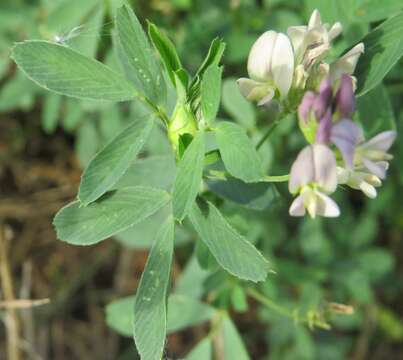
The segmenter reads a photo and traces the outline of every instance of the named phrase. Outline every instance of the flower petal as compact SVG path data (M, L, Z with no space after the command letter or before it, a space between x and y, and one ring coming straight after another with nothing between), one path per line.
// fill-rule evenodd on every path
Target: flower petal
M336 22L331 28L328 33L329 37L330 42L331 41L333 40L341 34L343 29L342 25L340 22Z
M272 88L268 88L266 94L262 99L259 100L257 104L258 106L262 106L268 104L273 98L275 94L275 92Z
M313 146L310 145L301 150L293 164L290 171L289 188L290 193L294 194L298 192L301 187L305 186L314 181L315 172L314 171L313 150Z
M260 36L253 45L250 51L248 59L248 63L247 67L250 78L254 80L264 82L268 81L272 81L271 69L273 52L277 37L278 37L278 33L274 31L267 31Z
M293 49L291 43L289 39L285 34L279 33L277 37L275 45L272 56L272 61L271 68L274 82L278 88L280 93L280 97L285 97L288 93L292 84L294 69L294 54Z
M304 216L306 212L305 209L302 195L300 195L296 198L295 198L291 205L289 209L289 214L292 216Z
M364 43L359 43L339 59L330 65L330 74L332 82L333 82L339 79L343 73L351 75L353 74L357 63L360 56L364 51Z
M314 181L324 192L329 193L334 192L337 186L337 175L336 160L334 155L332 151L326 146L322 144L315 144L311 146L313 150L314 172Z
M294 51L297 58L300 58L305 50L305 45L304 43L305 37L307 30L307 26L292 26L287 29L287 34L290 39L291 40Z
M340 210L336 202L325 194L318 192L316 192L317 198L317 208L316 213L321 216L328 217L338 217L340 214Z
M311 109L316 98L316 94L311 91L307 91L304 96L298 108L298 112L299 118L300 120L305 122L305 124L308 120Z
M359 185L359 187L364 194L371 199L376 198L377 194L377 192L374 186L364 181L362 181Z
M258 82L247 78L241 78L237 80L237 84L241 93L247 100L252 101L257 101L259 105L263 105L271 101L274 96L274 89L270 85L263 83Z
M310 30L322 24L320 13L318 10L319 9L314 9L311 15L308 25L308 29Z
M361 128L350 119L343 119L332 126L331 132L330 139L336 146L340 151L347 166L352 169L354 156L356 146L362 137L362 132Z
M384 161L381 161L375 162L363 157L362 159L362 163L367 170L372 174L376 176L381 179L385 179L386 177L386 173L389 166L388 162Z
M332 110L328 109L325 115L320 119L319 124L316 131L316 140L317 142L326 144L330 141L330 137L332 126L332 116L331 111Z
M368 148L382 151L387 152L392 145L395 140L397 135L396 131L391 130L389 131L385 131L380 133L363 144L362 143L361 148Z
M335 97L336 105L341 117L346 117L353 113L355 109L355 98L354 93L353 82L350 76L346 74L341 75L340 85Z
M246 98L247 98L254 89L259 86L260 83L255 81L248 78L241 78L237 80L237 84L242 95Z
M332 86L329 78L327 77L321 82L320 86L319 93L317 96L313 105L313 109L315 113L316 119L320 119L324 116L330 105L332 100Z

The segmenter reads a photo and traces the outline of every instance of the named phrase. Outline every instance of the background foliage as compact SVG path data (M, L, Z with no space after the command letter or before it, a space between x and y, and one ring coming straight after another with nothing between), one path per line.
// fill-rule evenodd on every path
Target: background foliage
M28 39L53 39L56 33L71 47L86 55L99 59L120 72L111 44L112 19L121 0L51 1L3 0L0 6L0 196L0 220L2 241L8 248L7 265L11 269L15 297L51 298L50 305L19 311L20 337L26 339L26 352L48 358L98 358L133 359L135 352L131 338L131 314L134 298L119 298L132 295L145 264L147 251L155 237L165 209L101 245L85 250L56 242L50 223L55 211L74 196L78 186L80 172L99 149L127 126L131 118L148 113L139 102L115 104L76 100L44 91L20 73L8 57L13 42ZM173 293L169 298L168 329L170 333L165 352L168 358L184 357L199 342L190 359L206 359L217 313L228 308L232 317L225 317L222 323L222 342L235 353L226 353L226 359L369 359L399 358L403 356L402 291L402 244L403 210L398 196L403 182L403 147L398 139L392 151L395 155L388 177L376 200L369 201L361 195L347 190L336 195L344 214L336 220L291 219L286 212L290 200L285 184L274 188L262 185L240 191L241 181L233 179L233 190L216 180L209 181L209 189L221 199L216 205L236 229L259 248L275 270L258 289L266 298L259 297L248 285L218 268L212 259L204 259L208 251L199 240L194 251L196 235L186 221L175 238L175 260L173 264ZM360 40L379 23L402 9L401 1L351 0L260 1L248 0L146 0L131 2L142 22L146 18L165 30L175 44L186 69L196 71L214 37L219 36L227 43L219 118L239 124L256 143L268 124L270 113L256 108L241 98L234 79L246 73L246 59L251 45L260 33L268 29L285 31L288 26L305 23L313 8L318 8L326 22L342 21L345 36L337 42L334 57ZM399 61L380 85L380 73L372 73L358 89L373 88L358 100L359 119L368 135L390 128L402 129L403 62ZM116 188L126 184L170 189L176 172L173 155L162 131L155 125L151 139ZM304 140L294 129L297 121L290 117L283 121L260 150L264 171L271 174L286 174ZM388 28L379 30L383 46L394 45L384 56L372 58L387 72L401 55L402 40L390 37L403 29L401 16ZM327 331L320 317L330 301L354 306L354 315L335 315ZM104 316L108 325L124 337L113 336L105 326ZM359 64L358 72L367 72L373 64ZM235 132L237 127L221 122L220 128ZM2 276L2 298L10 296ZM82 197L100 196L92 187ZM194 223L199 215L193 208L190 219ZM170 236L168 223L164 232L157 236ZM8 311L0 313L7 325ZM81 24L76 35L70 31ZM219 141L226 142L224 130ZM6 325L0 332L9 331Z

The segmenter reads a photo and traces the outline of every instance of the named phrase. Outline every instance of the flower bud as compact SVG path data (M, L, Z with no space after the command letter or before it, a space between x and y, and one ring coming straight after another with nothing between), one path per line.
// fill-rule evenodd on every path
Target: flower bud
M355 110L355 98L352 78L346 74L342 74L340 81L340 85L335 97L335 104L341 118L349 117Z
M314 67L314 65L320 62L325 57L331 46L331 41L339 35L342 30L342 26L340 23L336 23L329 29L328 23L323 25L319 11L315 9L311 16L307 26L292 26L288 28L287 33L291 40L293 45L297 61L297 64L303 64L305 69L311 71Z
M353 163L354 155L356 150L356 146L362 137L362 131L360 127L354 122L350 119L344 118L333 125L331 130L330 137L331 142L336 145L340 152L343 158L345 163L348 168L353 168Z
M324 116L332 102L332 85L329 78L325 78L320 85L319 94L317 95L313 104L313 110L317 119L321 119Z
M250 79L242 78L237 81L241 92L248 100L256 100L260 106L267 103L278 93L282 99L287 96L292 84L294 68L294 55L291 43L286 35L272 31L267 31L259 37L252 47L248 59L248 72Z
M329 72L332 82L337 81L341 77L343 73L350 75L353 74L359 58L364 51L364 43L360 43L355 46L349 51L340 58L330 65Z
M330 109L328 109L325 115L320 119L319 124L317 128L316 135L316 142L325 144L329 142L331 134L332 126L332 114Z
M188 134L194 136L198 129L196 120L193 114L189 108L187 104L178 103L175 108L170 122L168 126L168 136L172 146L175 151L179 150L178 149L179 141L181 135Z
M260 82L268 82L274 84L278 89L282 97L286 96L291 86L294 67L294 55L291 43L286 35L272 31L267 31L259 37L252 47L248 59L248 73L251 79Z
M299 122L299 126L306 139L309 143L313 143L315 139L315 136L318 124L316 119L313 115L312 108L315 101L316 97L315 93L309 91L305 93L305 94L299 106L298 110Z

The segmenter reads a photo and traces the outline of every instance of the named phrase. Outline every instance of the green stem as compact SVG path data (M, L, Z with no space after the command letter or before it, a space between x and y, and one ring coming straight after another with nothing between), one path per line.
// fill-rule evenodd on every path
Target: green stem
M277 120L270 124L270 125L266 132L260 140L256 146L256 149L259 150L260 148L267 139L272 133L279 123L279 120Z
M258 292L258 291L252 288L248 288L247 290L247 294L251 297L253 298L266 307L281 315L289 318L294 320L298 320L294 313L290 313L288 309L282 307L266 297Z
M297 323L302 324L307 324L312 330L315 326L325 330L330 330L330 325L320 317L318 317L315 313L311 313L311 317L308 312L307 314L300 317L297 310L290 312L290 310L277 304L273 301L261 294L256 290L252 288L248 288L246 291L249 296L253 298L257 301L264 306L280 315L290 319Z
M291 175L287 174L285 175L270 176L266 176L260 181L265 182L287 182L289 180L290 176Z

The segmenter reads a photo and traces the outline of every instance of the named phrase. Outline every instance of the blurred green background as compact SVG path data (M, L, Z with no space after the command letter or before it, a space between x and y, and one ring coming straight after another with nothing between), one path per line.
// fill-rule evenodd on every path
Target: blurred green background
M5 359L6 335L10 330L8 316L18 318L17 330L23 359L136 359L132 340L119 335L106 325L104 308L110 301L133 293L145 264L148 249L159 218L154 218L111 240L90 248L73 247L57 241L51 222L56 211L75 196L82 169L97 151L123 127L131 117L145 111L139 103L110 104L75 100L43 91L23 75L8 57L13 42L29 39L47 39L54 42L56 34L68 46L119 69L112 48L113 13L122 0L0 0L0 173L1 301L12 298L51 299L50 304L11 311L0 308L0 359ZM251 299L245 304L236 299L237 283L222 271L207 275L191 256L195 235L185 227L178 237L174 266L174 279L189 292L220 293L222 302L216 306L230 307L234 321L252 359L403 359L403 243L403 209L400 191L403 183L403 146L399 137L391 152L395 155L388 177L375 200L369 200L359 192L343 189L335 195L343 214L337 219L293 219L288 216L289 197L286 185L280 185L277 192L265 196L261 201L239 207L218 189L221 209L232 224L256 244L277 270L260 287L260 291L281 306L309 318L330 301L354 306L354 314L334 316L330 330L312 329L279 314ZM341 21L345 34L336 44L330 56L334 57L357 42L374 26L403 7L399 2L360 0L139 0L130 2L142 22L147 18L166 31L177 47L184 65L191 71L196 71L214 37L223 38L227 45L224 57L224 77L219 118L237 122L246 128L251 138L257 142L270 120L270 113L245 101L239 93L234 80L246 74L246 62L250 46L263 31L270 29L285 32L288 26L306 24L313 9L318 8L325 22ZM392 127L402 130L403 64L401 60L380 86L358 100L358 118L368 136ZM296 119L291 116L283 121L260 151L269 174L285 174L304 141L296 126ZM174 170L171 150L162 131L157 128L143 155L149 160L139 161L139 171L148 182L161 181L171 184ZM209 331L205 324L169 335L165 356L174 359L182 358ZM185 282L189 262L199 269Z

